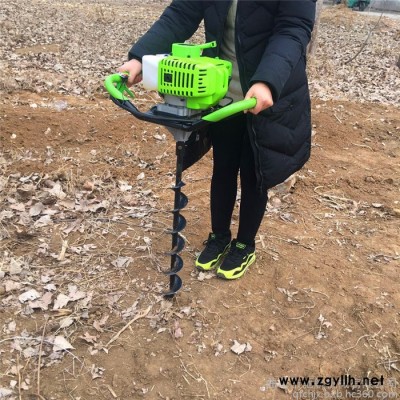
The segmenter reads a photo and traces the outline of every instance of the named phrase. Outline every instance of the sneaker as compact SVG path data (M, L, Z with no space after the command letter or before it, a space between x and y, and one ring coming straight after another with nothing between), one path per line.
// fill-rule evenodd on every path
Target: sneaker
M202 271L208 271L214 269L219 263L229 248L231 237L230 233L228 234L218 234L210 233L208 239L204 243L206 246L197 259L195 264L198 269Z
M250 265L254 262L256 258L255 251L255 246L248 245L238 242L235 238L231 243L229 250L224 260L217 270L217 276L221 278L230 280L237 279L244 275Z

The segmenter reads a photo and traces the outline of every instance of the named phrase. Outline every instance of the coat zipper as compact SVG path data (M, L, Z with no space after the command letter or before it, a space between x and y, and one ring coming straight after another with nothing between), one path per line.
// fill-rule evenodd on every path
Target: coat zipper
M254 139L254 143L257 150L257 162L255 162L255 171L257 176L258 188L256 188L260 191L262 191L263 184L263 180L264 180L261 168L261 162L260 149L257 140L257 136L256 131L254 127L253 118L254 118L252 115L251 120L251 128L253 135Z
M254 144L257 150L257 154L254 155L257 156L257 162L255 156L255 172L257 176L258 187L257 189L262 192L263 180L263 175L261 169L260 155L260 151L259 146L257 140L257 135L254 127L253 120L253 116L249 118L251 118L251 129L253 136ZM235 19L235 35L237 39L237 44L235 40L236 52L236 57L239 69L239 76L241 85L243 91L243 86L246 90L250 89L244 84L242 74L240 72L241 66L244 74L243 75L247 76L246 68L245 63L242 63L239 56L239 52L237 51L238 45L241 49L241 41L240 36L237 29L238 25L238 16L239 6L240 0L238 0L237 9Z

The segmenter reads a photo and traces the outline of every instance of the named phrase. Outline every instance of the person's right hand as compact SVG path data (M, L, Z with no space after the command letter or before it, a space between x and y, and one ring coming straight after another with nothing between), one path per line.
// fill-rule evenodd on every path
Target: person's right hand
M129 87L140 82L142 79L142 63L135 59L133 59L123 64L121 67L117 68L117 71L122 73L127 72L129 75L127 82L127 86Z

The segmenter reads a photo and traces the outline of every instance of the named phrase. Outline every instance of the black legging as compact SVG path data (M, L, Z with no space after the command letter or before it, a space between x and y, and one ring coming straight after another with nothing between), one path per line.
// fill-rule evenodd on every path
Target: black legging
M217 233L227 233L230 229L231 220L237 193L237 178L240 169L241 195L238 236L237 240L245 244L254 245L254 240L264 215L268 197L266 190L261 193L257 190L254 157L246 127L246 115L240 114L239 116L219 122L211 127L211 134L214 160L211 187L211 212L212 232Z

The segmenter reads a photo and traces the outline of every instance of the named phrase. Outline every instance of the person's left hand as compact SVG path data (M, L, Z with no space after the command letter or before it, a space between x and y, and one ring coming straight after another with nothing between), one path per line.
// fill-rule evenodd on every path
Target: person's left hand
M251 86L244 99L256 98L257 102L255 107L244 112L249 112L255 115L266 109L270 107L274 104L271 91L266 84L261 82L257 82Z

